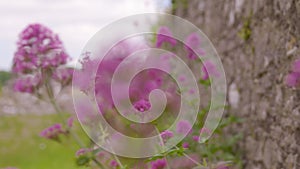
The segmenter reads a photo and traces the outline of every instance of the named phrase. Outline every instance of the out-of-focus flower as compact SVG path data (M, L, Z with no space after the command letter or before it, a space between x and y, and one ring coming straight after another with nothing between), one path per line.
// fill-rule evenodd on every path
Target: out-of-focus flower
M194 60L198 58L197 54L198 55L202 55L201 56L205 55L205 51L201 48L201 40L199 35L197 34L199 33L194 32L187 36L185 40L184 41L184 47L185 49L188 53L188 58L192 60Z
M290 87L295 87L299 84L300 78L300 73L299 73L292 72L288 74L285 79L285 83Z
M199 132L202 133L210 134L211 132L212 131L208 128L205 127L201 128Z
M185 142L182 144L182 147L186 149L189 148L189 143Z
M114 160L113 159L110 163L110 166L114 168L117 168L118 166L118 162Z
M192 137L194 141L199 142L200 138L200 137L196 135L197 136L194 136Z
M61 124L54 124L54 125L47 128L43 130L40 134L40 136L48 139L52 139L58 141L59 141L59 136L60 134L64 134L66 133L63 129Z
M17 50L15 53L13 61L13 66L12 71L18 74L27 74L37 70L37 69L42 68L57 67L66 63L69 58L65 51L62 43L58 36L55 34L48 28L40 24L32 24L25 28L19 36L19 39L17 43Z
M78 157L86 155L86 154L91 152L93 150L89 148L82 148L78 150L75 155L77 156L75 157Z
M175 40L172 36L172 33L168 27L164 26L160 27L157 33L157 37L156 46L158 48L162 46L164 42L171 44L173 46L175 46L177 43L176 38Z
M90 57L90 53L84 53L84 58L80 60L81 66L82 64L82 68L78 70L79 69L75 69L74 72L73 85L78 88L82 91L86 93L91 92L93 92L93 87L92 82L95 78L97 67L97 60L91 60Z
M70 119L69 117L67 121L67 125L70 129L73 125L74 121L74 117L70 117Z
M42 79L40 75L38 74L34 75L27 75L23 77L21 77L15 80L14 85L14 91L21 92L29 93L33 93L34 91L38 89L42 82Z
M167 168L167 163L165 159L158 159L158 160L151 162L151 169L165 169L166 166Z
M151 106L150 102L144 99L141 100L135 103L134 104L135 109L139 111L139 112L143 112L149 110Z
M182 134L189 134L191 132L192 126L189 121L185 120L182 120L177 123L176 132Z
M54 80L58 81L60 83L64 86L69 84L71 82L74 70L73 68L56 68L58 69L54 69L56 70L54 71L52 76Z
M71 81L72 75L71 70L63 68L58 68L64 66L70 58L66 53L62 43L58 36L54 33L48 28L40 24L31 24L23 30L19 36L19 39L17 43L17 50L14 55L13 61L12 72L19 76L15 82L14 91L25 92L32 94L36 94L40 98L41 92L37 90L40 89L42 85L45 82L49 83L49 79L51 80L53 79L59 82L63 86L67 85Z
M163 140L164 143L168 141L168 140L174 136L173 132L168 130L166 130L162 132L161 133L160 135Z
M213 63L210 61L208 60L204 62L202 68L202 72L203 74L202 79L204 80L208 80L209 78L209 76L219 77L220 75L220 74Z
M285 82L287 86L291 87L295 87L299 86L300 82L300 59L299 59L295 61L294 62L292 65L292 69L290 73L285 77Z

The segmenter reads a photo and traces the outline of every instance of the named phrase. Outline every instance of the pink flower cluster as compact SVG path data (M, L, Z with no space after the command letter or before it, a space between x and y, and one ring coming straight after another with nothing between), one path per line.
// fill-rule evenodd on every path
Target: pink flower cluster
M168 140L174 136L173 132L168 130L166 130L162 132L161 133L160 135L163 140L164 143L168 141Z
M14 91L16 91L28 93L32 93L39 88L42 82L41 76L40 74L37 74L33 75L28 75L21 77L17 79L16 80L14 84Z
M201 48L201 44L200 37L198 34L199 33L194 32L187 36L184 42L185 44L185 49L188 53L188 58L192 60L196 60L198 58L197 54L202 56L205 55L205 51Z
M118 162L116 160L112 160L110 163L110 166L115 169L116 168L119 166Z
M290 73L286 76L285 82L287 86L292 87L296 87L300 85L300 59L297 60L293 62L295 63L292 64L292 68Z
M75 155L77 156L75 157L78 157L86 155L86 154L91 152L93 150L89 148L82 148L78 150Z
M203 63L202 71L203 75L202 78L203 80L207 80L209 79L209 75L216 77L219 77L220 75L220 74L217 70L215 66L211 61L208 60Z
M182 120L178 122L176 128L176 132L180 134L189 134L192 130L192 126L189 121L185 120Z
M19 40L17 43L17 50L15 53L13 61L13 72L18 73L29 73L39 68L57 67L66 63L69 57L65 52L61 41L58 36L59 35L54 34L51 30L44 26L39 24L30 24L19 36Z
M41 85L45 79L49 76L60 82L63 86L69 83L72 76L72 70L64 68L58 68L65 66L70 57L66 53L62 43L58 36L45 26L38 24L31 24L23 30L19 36L19 39L17 43L17 50L14 55L13 62L12 71L18 75L19 79L17 79L14 86L14 90L20 92L34 93ZM26 76L30 74L32 76Z
M106 113L108 109L112 109L115 105L112 98L111 88L112 84L112 78L114 73L116 69L119 65L126 57L135 52L149 47L145 45L138 45L135 43L125 41L118 44L111 49L104 57L99 64L97 64L98 60L91 58L87 56L81 61L82 65L82 69L75 72L74 85L78 87L86 93L90 92L95 93L98 103L100 109L102 113ZM150 69L142 72L137 75L131 82L129 90L129 96L132 102L135 109L140 112L144 112L150 109L151 105L148 99L151 91L158 88L170 93L175 95L175 85L166 80L167 75L163 72L155 69ZM128 94L128 91L122 90L122 85L127 83L127 81L119 80L117 85L120 86L120 89L116 91L121 99ZM139 61L134 61L126 71L130 71ZM162 66L170 66L166 64ZM94 81L96 85L92 85ZM163 90L162 86L166 86ZM172 89L174 92L172 93Z
M185 38L184 43L184 48L187 52L188 53L187 55L188 59L193 60L194 60L198 59L198 55L203 56L206 54L202 47L201 46L201 39L198 33L196 32L190 34ZM171 31L168 27L164 26L160 27L157 33L156 47L158 48L162 47L163 43L167 43L171 45L173 48L177 43L177 41L174 37L173 39L173 35Z
M52 139L58 141L59 141L59 135L62 134L66 134L66 131L63 129L61 124L54 124L54 125L47 128L43 130L40 134L40 136L48 139Z
M140 100L136 102L135 103L134 105L135 109L139 111L139 112L143 112L149 110L151 106L150 102L147 100L143 99L141 100Z
M55 70L54 71L52 76L54 80L55 80L64 86L70 83L71 82L74 70L73 68L58 68Z
M169 43L171 46L175 46L177 43L176 38L175 40L172 36L172 32L168 29L170 28L163 26L161 27L160 27L157 33L157 37L156 46L158 48L162 46L164 42L165 43Z
M165 169L167 167L167 163L165 159L158 159L158 160L151 162L151 169Z

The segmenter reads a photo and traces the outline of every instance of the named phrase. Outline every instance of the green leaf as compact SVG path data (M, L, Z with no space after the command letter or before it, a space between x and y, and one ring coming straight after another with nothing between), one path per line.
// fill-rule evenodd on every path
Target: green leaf
M77 158L76 163L78 166L87 166L90 161L90 158L86 156L81 156Z

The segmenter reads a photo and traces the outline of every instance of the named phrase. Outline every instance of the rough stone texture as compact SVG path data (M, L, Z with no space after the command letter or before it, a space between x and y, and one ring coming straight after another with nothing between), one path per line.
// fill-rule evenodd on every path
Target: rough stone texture
M177 8L173 10L174 14L189 20L200 28L211 40L217 49L223 62L227 77L229 93L228 100L232 104L230 112L242 117L246 120L241 127L234 128L234 130L239 130L244 133L244 138L240 143L239 147L244 153L244 168L249 169L300 169L300 91L288 88L284 83L284 78L288 71L293 60L300 57L300 49L298 49L300 36L300 0L202 0L175 0L176 3L182 3ZM245 24L250 21L250 26L246 29L252 31L249 39L238 36L239 32L245 29Z

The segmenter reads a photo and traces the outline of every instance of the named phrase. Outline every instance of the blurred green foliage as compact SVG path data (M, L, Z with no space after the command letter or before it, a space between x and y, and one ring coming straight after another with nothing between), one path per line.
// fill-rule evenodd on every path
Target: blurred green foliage
M77 167L75 161L75 154L79 147L75 144L71 144L71 140L64 140L63 143L54 142L54 141L45 139L40 137L39 134L41 130L57 122L58 121L56 113L55 115L27 115L5 116L0 116L0 168L4 168L10 166L16 167L20 169L86 169L86 167ZM86 137L82 130L77 124L76 131L78 131L81 136Z
M0 71L0 87L4 86L6 83L11 77L11 73L6 71Z
M239 32L238 31L238 36L245 41L248 41L251 37L252 32L251 27L251 16L247 18L246 18L243 24L243 26Z

